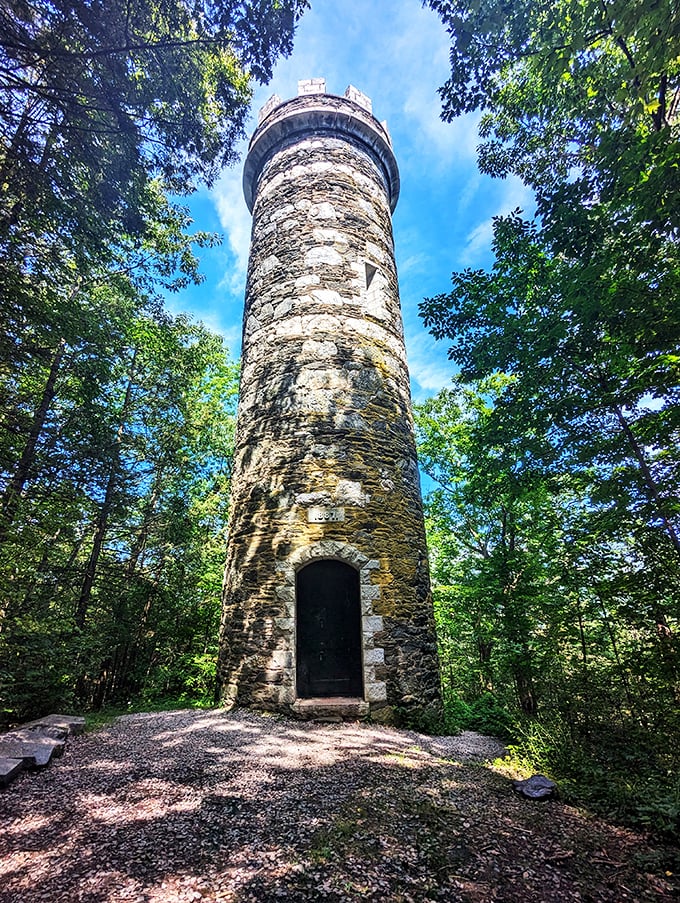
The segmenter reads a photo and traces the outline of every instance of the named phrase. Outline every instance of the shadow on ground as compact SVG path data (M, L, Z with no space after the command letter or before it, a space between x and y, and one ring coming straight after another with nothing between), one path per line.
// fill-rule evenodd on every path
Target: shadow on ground
M366 725L306 725L247 712L190 712L126 716L106 729L74 740L61 761L43 773L25 775L0 795L0 903L32 903L61 901L163 903L188 900L223 901L325 900L332 901L523 901L660 901L674 899L669 850L649 845L639 835L590 818L558 802L532 803L513 795L509 781L484 765L441 758L443 744L417 734Z

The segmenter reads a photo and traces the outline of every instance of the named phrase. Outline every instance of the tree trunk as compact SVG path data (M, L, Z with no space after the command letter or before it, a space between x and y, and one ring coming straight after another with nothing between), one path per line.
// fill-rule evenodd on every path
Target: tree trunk
M147 497L144 507L142 522L134 542L131 548L129 557L126 567L126 574L128 578L132 578L137 568L140 558L143 560L150 532L152 518L155 512L161 492L163 472L162 468L156 471L150 493Z
M622 410L617 406L613 406L613 410L618 420L624 435L637 461L650 497L663 524L665 530L678 557L680 557L680 538L669 518L665 509L665 504L661 496L642 449L635 436Z
M111 464L108 475L104 499L97 519L92 548L87 564L83 581L75 612L75 625L82 630L84 626L93 588L102 547L107 531L109 517L114 503L120 467L120 453L126 420L132 396L133 380L137 353L136 349L132 357L124 400L121 410L119 424L111 456Z
M607 609L600 597L600 605L612 648L624 689L625 696L632 714L636 709L627 675L625 669L621 660L617 642Z
M65 352L66 344L65 340L61 339L53 356L47 379L40 402L34 414L26 443L14 474L3 494L1 503L0 542L5 539L8 531L15 519L24 488L35 459L35 451L50 407L55 395L56 383Z

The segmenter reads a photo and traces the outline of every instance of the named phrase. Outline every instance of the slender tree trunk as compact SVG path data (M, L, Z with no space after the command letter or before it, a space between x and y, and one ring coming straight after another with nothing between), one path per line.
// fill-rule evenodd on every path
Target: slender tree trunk
M126 567L126 577L132 578L137 568L138 563L143 556L146 548L151 528L151 522L157 506L161 490L163 472L161 468L155 473L151 491L145 502L141 525L131 549L129 558Z
M482 692L491 692L493 688L493 678L491 670L491 657L494 644L492 640L486 639L479 635L475 637L475 642L477 649L480 669L479 676Z
M520 662L514 662L511 666L517 694L522 712L527 715L532 716L536 716L538 709L538 701L533 680L533 677L530 665L530 655L528 647L523 643L523 649L524 661Z
M587 682L588 671L587 650L587 645L585 635L580 597L577 591L576 596L576 605L582 660L583 670L585 682Z
M576 608L582 660L583 688L585 696L585 704L583 708L584 724L587 735L590 733L590 718L589 699L590 693L587 648L580 595L576 590Z
M600 599L600 607L602 611L609 638L622 682L627 701L631 712L635 711L636 707L633 699L629 682L621 660L617 642L610 619L608 612L602 599Z
M121 410L119 424L111 456L111 464L107 479L104 499L98 515L93 542L76 608L75 617L76 626L82 630L84 626L93 588L102 547L107 531L109 517L114 503L120 467L120 453L127 416L132 398L133 382L137 353L135 349L132 357L124 400Z
M18 508L30 471L34 463L36 447L44 426L47 415L55 395L57 380L65 352L66 344L65 340L61 339L53 356L41 400L33 416L26 443L14 474L4 491L1 502L0 543L6 538L7 532L12 525L16 516Z
M613 410L617 418L623 433L637 461L650 497L653 503L676 553L680 558L680 537L675 529L666 512L666 507L643 451L628 422L622 410L617 406L613 406Z
M59 127L59 123L54 118L45 137L40 159L32 172L32 177L30 181L22 186L22 197L15 199L10 208L0 211L0 228L5 229L16 224L19 218L20 211L29 203L35 202L39 188L40 178L46 173ZM25 107L9 148L0 167L0 186L11 182L15 160L22 142L26 140L26 134L30 126L31 108L32 104L28 102Z
M76 608L75 623L81 630L84 626L88 607L90 601L100 555L107 529L109 516L113 505L118 474L119 463L117 454L115 455L109 471L104 499L97 519L92 547L86 568L85 574Z
M135 636L116 646L113 653L111 666L106 676L106 682L101 691L101 705L110 698L115 698L130 687L130 677L145 630L151 606L151 597L155 591L155 584L147 588L147 596L144 608L139 619ZM150 492L146 500L141 524L131 548L130 554L125 567L125 582L120 594L120 602L118 612L114 612L114 623L120 619L121 611L129 597L130 584L134 578L137 568L146 548L151 527L151 521L161 493L162 469L156 471Z
M48 571L49 556L52 545L57 541L61 531L60 527L53 535L49 537L49 541L44 544L40 560L35 570L35 574L31 582L24 595L23 601L19 607L19 611L26 612L34 608L33 604L36 594L37 588Z
M658 604L653 613L656 636L660 647L661 655L670 683L671 696L676 704L680 703L680 687L678 679L677 656L673 635L664 612Z

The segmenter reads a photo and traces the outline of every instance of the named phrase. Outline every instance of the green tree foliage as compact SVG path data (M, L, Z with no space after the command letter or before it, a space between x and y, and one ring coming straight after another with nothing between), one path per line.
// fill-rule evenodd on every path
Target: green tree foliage
M98 705L138 694L210 696L224 540L236 374L220 341L201 327L163 313L162 297L200 279L196 251L215 237L188 233L192 221L176 198L213 179L224 164L233 162L255 80L267 81L277 55L290 53L295 24L307 0L251 0L186 4L184 0L29 3L11 0L0 9L0 391L2 418L0 443L0 705L14 718L72 705Z
M652 223L656 231L667 233L678 225L678 199L673 187L677 175L680 72L680 24L673 0L650 3L641 0L534 2L527 0L509 3L501 0L428 0L428 5L439 13L451 37L451 77L441 90L446 120L466 111L482 110L480 161L482 168L494 175L518 174L537 191L540 212L546 216L555 202L567 199L609 204L632 221Z
M77 345L61 341L59 365L12 520L6 521L1 546L4 610L0 643L0 689L4 708L20 717L58 705L99 705L140 695L209 695L219 613L219 595L224 554L231 447L237 375L218 338L182 319L173 320L157 310L135 311L110 285L99 288L90 313L90 331L80 330ZM54 358L25 371L16 388L15 409L31 397L44 407L44 395L54 371Z
M59 241L82 256L89 251L102 255L107 237L115 244L120 236L140 233L154 204L148 180L159 175L174 194L184 194L202 180L210 182L225 164L235 160L234 143L241 136L251 94L250 79L268 80L276 56L290 52L295 21L306 4L303 0L261 0L236 3L210 2L188 5L181 0L120 2L30 3L19 0L4 5L0 17L0 115L3 137L0 147L0 183L3 195L0 211L0 241L11 248L36 253L35 240Z
M421 465L438 486L427 498L427 512L443 661L443 671L447 697L461 694L469 703L488 694L497 694L509 708L534 716L544 701L538 687L540 677L555 650L555 638L547 626L554 584L559 574L560 518L541 471L532 467L531 461L517 455L496 422L496 405L507 387L507 380L496 376L473 389L460 383L415 409Z
M619 531L600 528L600 517L580 472L550 469L509 439L503 403L514 379L497 375L474 385L460 381L415 409L420 464L437 486L425 499L445 706L451 726L474 727L513 739L529 767L551 770L574 800L587 802L613 815L672 832L678 828L676 744L671 739L678 734L676 648L664 610L670 579L659 587L659 578L623 519Z
M520 545L536 569L523 569L529 584L520 603L528 636L539 719L559 716L555 733L585 744L595 735L614 757L608 739L626 736L631 756L667 769L651 748L654 731L678 732L679 662L680 509L676 490L680 476L680 270L677 179L680 166L680 19L672 2L502 2L498 0L429 0L451 35L451 77L441 91L446 120L469 111L480 111L480 167L493 176L517 175L536 192L538 221L526 222L519 211L494 221L493 268L454 273L452 291L424 301L421 314L434 335L447 340L463 384L443 420L474 424L475 454L458 459L458 477L491 524L501 523L495 505L513 510ZM497 660L484 679L505 706L520 708L507 692L514 678L501 659L508 638L483 556L464 546L459 497L444 495L430 510L440 534L450 539L436 541L449 601L443 602L454 646L461 635L474 639L474 625L490 603ZM460 690L481 692L479 673L465 666L456 678ZM507 495L511 475L521 475L522 494ZM487 481L494 494L491 505L483 491ZM480 420L480 397L489 410Z
M572 262L553 255L537 228L514 216L496 222L494 246L496 261L491 272L468 271L454 275L454 292L426 301L422 310L435 335L453 339L450 353L467 378L478 379L497 369L513 377L502 398L508 442L513 442L515 455L531 454L552 470L578 471L591 487L591 503L601 509L601 525L618 532L624 522L643 546L654 535L676 570L680 559L677 500L674 488L680 476L680 459L676 453L680 413L678 383L680 320L670 312L655 331L655 341L627 341L622 332L631 328L629 313L618 304L615 311L603 312L604 295L614 296L616 287L599 280L575 286Z

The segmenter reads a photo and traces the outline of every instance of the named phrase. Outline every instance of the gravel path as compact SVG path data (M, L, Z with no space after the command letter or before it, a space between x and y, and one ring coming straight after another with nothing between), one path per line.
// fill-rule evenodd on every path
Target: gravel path
M560 803L531 803L514 795L509 780L485 764L503 752L497 741L469 732L454 738L436 738L370 725L300 723L249 712L183 711L125 716L103 730L71 740L62 759L43 772L23 775L0 795L0 903L58 903L62 901L162 903L181 901L357 901L522 901L610 901L616 903L674 899L667 851L647 845L640 836L588 817Z

